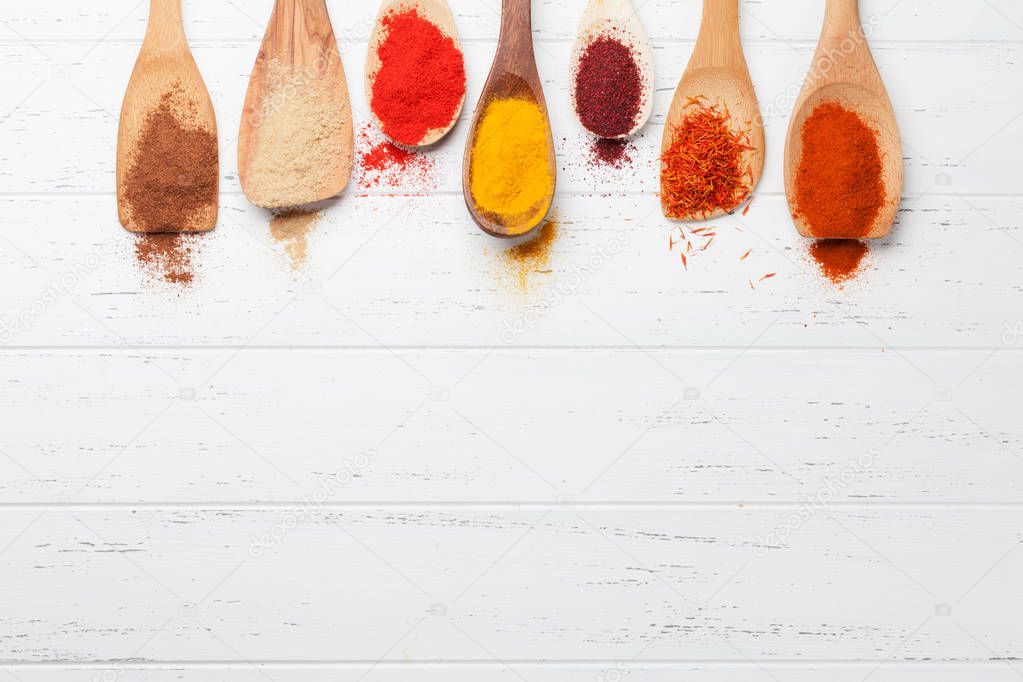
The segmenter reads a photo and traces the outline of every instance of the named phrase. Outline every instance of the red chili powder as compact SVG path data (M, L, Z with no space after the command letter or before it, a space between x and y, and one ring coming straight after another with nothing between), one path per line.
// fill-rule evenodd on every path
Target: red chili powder
M437 162L432 158L421 153L409 151L380 138L379 134L373 135L372 126L367 125L359 133L359 145L361 149L358 178L358 186L363 189L382 188L403 188L412 191L424 191L430 189L435 183L433 177Z
M802 155L796 180L796 215L804 219L814 236L832 239L846 239L862 237L868 234L885 201L885 190L882 180L882 167L876 133L855 113L835 103L823 103L817 107L802 126Z
M630 134L640 114L643 101L642 76L632 49L608 33L597 37L585 47L580 57L575 77L575 106L581 122L586 129L600 137L617 137Z
M870 249L864 242L850 239L826 239L814 242L810 248L811 255L817 263L822 273L834 283L840 284L854 277L859 269L863 259Z
M416 9L391 10L382 20L384 36L378 50L381 63L372 88L371 107L381 123L384 133L392 140L400 144L415 146L431 131L447 127L454 119L464 98L466 83L463 55L451 37L443 33L440 28L420 15Z

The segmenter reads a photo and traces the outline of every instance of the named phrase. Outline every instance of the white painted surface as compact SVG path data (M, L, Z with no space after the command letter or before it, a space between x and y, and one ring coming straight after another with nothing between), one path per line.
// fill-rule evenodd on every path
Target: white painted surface
M750 215L719 221L715 245L683 270L657 210L655 147L664 107L695 38L700 3L650 0L640 10L655 43L659 101L630 173L592 173L570 112L566 79L569 44L582 1L534 2L540 66L559 139L561 232L547 267L522 292L498 245L471 226L456 188L465 122L437 152L433 186L350 192L317 226L307 269L292 273L257 212L238 193L233 144L243 93L270 0L186 2L187 27L220 116L224 186L221 226L199 248L197 285L183 291L151 283L138 271L113 207L113 143L119 102L144 26L145 2L51 2L0 8L0 321L0 655L0 672L22 681L479 680L658 682L1012 680L1023 674L1018 576L1022 567L1023 199L1023 5L1013 0L863 0L863 14L878 19L873 42L906 138L907 194L895 233L872 251L865 276L840 291L821 282L786 214L779 167L789 86L798 86L814 44L823 2L743 2L748 60L768 117L768 169ZM470 102L475 102L495 43L496 2L452 0L469 58ZM330 2L350 74L359 74L375 2ZM77 271L69 290L52 297L50 285ZM364 107L361 78L350 78L354 104Z

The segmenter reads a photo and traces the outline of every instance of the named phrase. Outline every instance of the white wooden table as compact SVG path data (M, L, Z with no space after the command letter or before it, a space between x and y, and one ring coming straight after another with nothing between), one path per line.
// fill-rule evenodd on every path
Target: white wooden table
M354 190L318 224L307 269L295 274L269 234L266 217L239 195L233 145L246 84L271 0L186 1L187 30L220 116L224 178L220 227L203 242L193 288L153 285L140 273L113 206L114 142L119 104L144 29L146 2L48 0L0 8L0 320L5 324L0 369L0 677L27 682L302 680L609 682L1012 681L1023 675L1023 425L1023 4L1018 0L863 0L863 14L877 22L872 44L897 108L906 145L907 191L895 233L873 250L862 278L839 290L821 280L787 217L780 168L788 108L810 59L824 7L820 0L744 0L743 29L751 69L768 117L768 170L749 216L719 221L715 247L683 269L657 209L655 152L667 101L692 48L700 10L696 0L639 1L656 48L658 103L631 172L592 173L569 108L566 64L581 0L536 0L534 9L539 63L559 140L561 233L546 273L534 274L528 293L516 288L498 243L476 230L465 213L457 182L466 123L437 152L437 190L409 197L403 189ZM498 0L453 0L469 63L470 102L477 98L496 42ZM366 118L361 73L375 2L330 2L361 124Z

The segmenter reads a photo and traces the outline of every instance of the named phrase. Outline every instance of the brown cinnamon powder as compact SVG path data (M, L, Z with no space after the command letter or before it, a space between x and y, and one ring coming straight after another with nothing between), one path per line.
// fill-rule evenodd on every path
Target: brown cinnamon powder
M146 232L172 233L181 231L205 211L216 210L218 198L218 142L213 132L197 121L197 109L179 85L163 95L158 106L148 114L136 148L131 152L129 166L123 181L123 193L127 210L137 224Z
M144 234L139 236L136 242L136 258L143 272L152 279L178 285L189 285L194 281L193 256L198 245L199 235L179 234Z

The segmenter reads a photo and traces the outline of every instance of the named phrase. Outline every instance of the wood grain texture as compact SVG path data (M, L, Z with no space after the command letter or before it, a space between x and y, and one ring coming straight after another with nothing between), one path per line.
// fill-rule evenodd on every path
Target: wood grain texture
M189 48L185 35L181 10L181 0L150 0L150 13L144 40L121 106L116 155L118 208L121 224L128 230L134 232L150 231L134 213L126 195L126 178L133 165L147 166L164 163L164 159L142 158L139 146L148 117L157 109L166 95L172 91L189 117L181 123L187 127L208 130L215 136L217 132L216 118L211 98ZM218 209L215 205L202 207L192 215L180 215L179 232L204 232L216 228ZM213 171L219 175L219 168Z
M882 238L891 231L902 197L904 171L902 143L897 120L889 95L873 58L859 11L859 0L829 0L820 40L803 89L794 107L785 149L785 186L796 227L803 236L815 237L810 226L798 211L796 181L803 151L802 134L804 123L822 103L837 103L854 112L876 133L882 168L881 178L886 198L874 222L861 234L843 235L849 237Z
M472 218L483 231L495 237L508 238L525 236L539 227L550 210L556 189L557 159L543 85L537 70L533 41L531 12L532 0L502 0L502 19L499 39L493 63L479 99L466 142L462 171L462 184L466 205ZM538 207L531 208L526 216L510 216L505 218L481 209L473 196L471 185L473 169L473 147L476 135L491 102L499 99L515 99L535 103L540 110L545 123L548 164L550 169L551 185Z
M796 660L990 661L1015 655L1022 632L1017 614L1023 597L1013 586L1023 563L1020 508L829 510L801 519L797 509L592 510L567 506L535 509L390 509L320 510L313 507L295 510L237 509L6 510L3 515L4 562L14 579L0 584L4 604L0 659L40 660L255 661L513 661L528 660L669 661ZM769 539L781 528L791 528L783 545Z
M369 107L369 113L378 129L383 131L384 127L372 107L373 85L381 65L378 50L385 37L383 18L391 12L408 9L415 9L419 15L439 28L442 33L453 40L457 49L461 52L462 48L457 25L447 0L382 0L381 7L369 43L366 60L365 72L367 100ZM437 143L449 133L458 121L466 98L464 94L448 125L428 132L414 147L425 148Z
M289 89L296 86L311 97L329 96L341 123L336 136L325 143L320 138L322 121L294 121L293 143L297 145L326 145L336 151L324 161L326 167L317 169L316 178L324 178L322 186L309 177L307 187L287 198L286 206L310 204L332 198L341 192L350 180L354 159L354 134L350 97L344 69L325 0L277 0L249 82L238 140L238 167L241 186L254 204L268 208L282 208L280 197L267 194L263 188L274 181L273 177L252 178L258 155L272 153L276 148L261 150L260 138L268 107L283 107L276 99L307 96ZM272 82L275 76L270 72L275 64L296 76L296 82L281 86ZM274 168L273 159L262 159L261 167ZM302 129L303 122L314 129Z
M681 123L689 112L694 101L728 112L737 131L748 133L750 149L742 154L744 168L750 168L750 193L754 192L763 173L766 150L763 117L744 54L739 25L739 0L704 0L700 32L690 60L667 111L661 146L662 154L670 148ZM721 207L706 214L672 215L666 200L661 203L666 217L682 220L706 220L720 217L729 211ZM662 199L668 193L662 189Z

